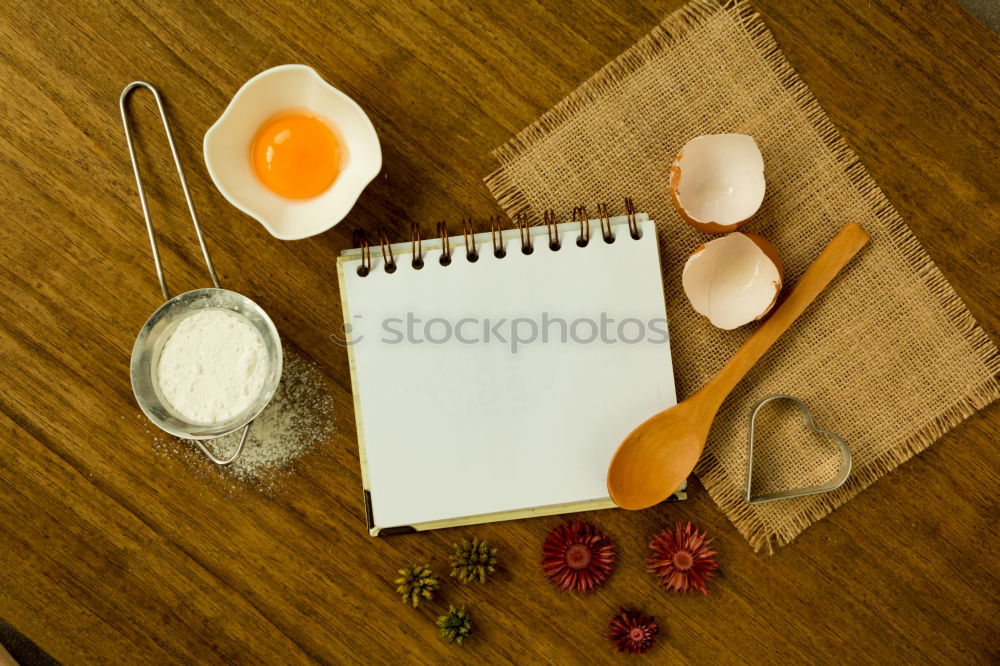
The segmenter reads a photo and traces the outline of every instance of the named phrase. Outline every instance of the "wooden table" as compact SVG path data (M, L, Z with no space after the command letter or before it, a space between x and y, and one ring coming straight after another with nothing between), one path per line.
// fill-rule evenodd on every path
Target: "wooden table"
M568 10L557 0L534 3L383 2L260 3L256 9L215 2L50 5L16 0L0 8L0 183L4 212L0 228L0 616L64 662L186 662L431 661L610 662L614 654L602 637L605 620L620 603L634 603L659 617L664 633L650 659L681 661L996 661L1000 579L998 521L1000 405L994 404L771 557L755 555L694 482L689 502L637 513L603 512L588 516L617 537L622 561L608 585L589 598L558 594L537 571L541 539L557 519L530 520L376 540L365 531L346 354L328 338L342 324L334 261L356 228L383 226L400 238L414 219L430 234L435 220L496 213L480 179L495 166L488 153L679 6L678 0L597 0ZM951 2L798 3L763 0L757 3L788 57L992 338L1000 340L1000 222L997 171L1000 155L1000 40ZM135 332L160 302L118 117L117 93L135 77L155 82L167 99L189 180L222 283L250 296L272 315L284 339L320 366L334 394L337 435L306 457L271 493L223 481L214 468L157 454L131 394L127 367ZM242 82L270 65L308 62L367 109L382 140L386 168L341 226L309 241L279 242L224 201L207 179L200 139ZM207 284L148 98L138 104L141 143L165 263L175 291ZM649 535L678 519L693 519L717 536L723 573L707 598L671 596L657 589L641 563ZM498 544L503 569L487 587L463 587L447 580L439 600L415 610L400 603L391 581L398 566L425 560L445 574L449 543L475 534ZM478 635L463 649L441 643L433 623L449 602L467 602L475 614Z

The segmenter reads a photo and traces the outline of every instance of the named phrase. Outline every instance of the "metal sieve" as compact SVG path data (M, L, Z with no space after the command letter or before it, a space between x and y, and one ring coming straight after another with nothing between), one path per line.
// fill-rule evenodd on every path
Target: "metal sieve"
M160 94L151 84L136 80L125 87L120 96L120 108L126 140L150 243L155 268L165 302L149 318L140 330L132 350L130 372L132 388L139 406L152 423L169 434L193 440L203 453L217 465L227 465L236 461L244 449L253 420L267 405L276 391L282 373L282 352L279 335L273 323L263 309L243 295L221 288L203 237ZM178 322L193 313L206 308L225 309L243 317L260 335L264 343L268 361L268 371L260 392L244 411L227 420L211 424L191 423L176 413L162 397L156 375L156 367L162 347ZM213 288L198 289L170 297L160 259L135 150L126 102L131 93L138 88L146 88L151 92L156 103L180 182ZM230 456L220 459L201 441L229 434L242 427L243 431L238 445Z

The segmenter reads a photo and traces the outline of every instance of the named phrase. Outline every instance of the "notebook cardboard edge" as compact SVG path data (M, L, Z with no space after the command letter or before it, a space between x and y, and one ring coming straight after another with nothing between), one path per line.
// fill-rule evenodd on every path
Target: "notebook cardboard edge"
M355 429L357 434L359 461L361 473L366 523L371 536L377 536L380 530L375 526L372 505L366 453L364 444L362 419L360 405L360 395L356 389L356 365L352 345L346 344L351 380L351 389L355 415ZM344 264L353 259L343 254L337 260L338 283L341 300L344 325L351 321L344 277Z
M484 524L503 521L533 518L595 510L618 508L610 498L603 498L578 502L499 512L419 523L404 526L382 527L374 527L369 530L372 536L384 537L399 534L412 533L445 528ZM662 503L670 503L687 500L687 482Z

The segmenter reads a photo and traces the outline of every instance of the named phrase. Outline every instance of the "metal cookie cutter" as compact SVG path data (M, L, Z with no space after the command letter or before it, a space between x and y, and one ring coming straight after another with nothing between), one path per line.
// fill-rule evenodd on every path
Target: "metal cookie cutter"
M751 414L748 447L748 457L744 496L747 504L756 504L832 491L842 486L849 477L852 467L852 455L846 441L840 436L830 431L819 428L815 423L811 412L804 402L790 395L776 394L765 398L756 405ZM753 463L755 436L755 423L759 412L766 404L777 400L787 400L794 403L802 414L805 426L813 432L833 439L838 445L841 455L839 471L830 482L817 486L774 492L756 496L752 496Z

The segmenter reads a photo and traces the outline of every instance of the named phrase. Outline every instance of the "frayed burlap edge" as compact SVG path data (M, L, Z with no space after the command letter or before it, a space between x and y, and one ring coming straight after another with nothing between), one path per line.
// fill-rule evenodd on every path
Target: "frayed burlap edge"
M661 55L691 30L698 27L721 9L735 9L741 6L741 2L720 2L716 0L695 0L672 14L634 45L596 73L534 122L492 152L502 166L483 179L500 207L510 215L530 209L530 204L517 184L510 179L509 173L503 166L516 160L590 103L601 98L649 61Z
M862 468L855 469L847 483L835 492L811 498L807 507L780 526L771 528L742 496L743 479L730 479L714 456L707 451L695 471L707 491L756 551L774 552L775 547L788 544L809 526L927 447L978 410L1000 398L1000 353L902 220L784 56L759 14L744 0L696 0L671 15L627 51L598 72L539 119L492 153L502 165L483 180L501 207L510 215L530 209L530 204L506 168L588 104L606 94L649 61L660 56L687 33L720 12L731 13L740 23L776 78L792 98L875 216L886 225L894 242L936 300L951 323L958 329L991 376L912 435Z

